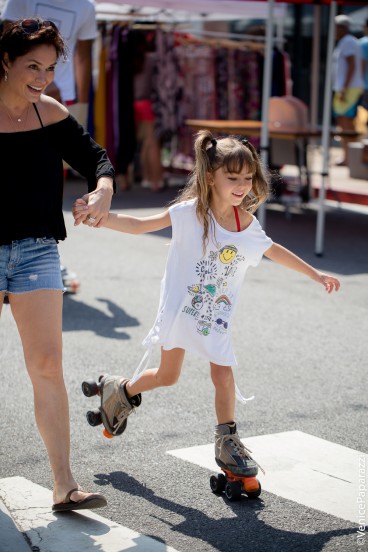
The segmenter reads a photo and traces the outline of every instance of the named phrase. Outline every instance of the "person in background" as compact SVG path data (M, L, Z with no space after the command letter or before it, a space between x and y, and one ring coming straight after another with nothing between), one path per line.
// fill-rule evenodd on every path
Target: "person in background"
M160 191L163 187L163 169L161 159L161 147L155 129L155 115L153 109L151 96L152 92L152 82L154 70L155 58L155 53L150 51L147 41L149 37L147 37L140 33L141 38L137 43L137 50L135 60L134 93L134 109L137 133L137 138L140 143L140 158L142 177L141 187L146 187L155 192Z
M357 114L358 105L363 92L363 81L361 55L361 48L358 40L350 32L350 18L345 15L337 15L335 19L336 39L336 43L333 54L332 82L334 95L333 96L333 113L336 119L337 125L344 131L355 131L355 124L354 120ZM349 141L354 141L354 138L342 137L343 157L337 165L347 165L347 150Z
M97 508L106 505L106 499L102 495L83 491L72 474L70 464L70 431L68 399L63 376L62 357L62 323L63 289L58 248L58 242L67 238L62 206L64 178L63 160L86 178L89 193L83 196L88 208L83 221L96 228L107 221L114 188L114 170L104 149L96 143L62 104L44 93L52 82L58 59L64 57L66 49L62 36L53 22L39 18L31 18L9 23L0 38L0 148L2 159L0 237L0 313L6 296L21 339L25 362L33 387L36 422L47 451L53 475L53 511L61 511ZM14 210L12 216L5 217L10 208Z
M67 58L56 66L54 79L45 92L60 102L65 104L69 110L83 127L87 128L88 105L92 74L92 52L93 42L97 35L97 29L95 7L93 0L55 0L51 1L45 0L41 2L37 0L7 0L1 15L4 30L10 22L23 18L38 16L44 19L53 21L62 35L67 48ZM69 293L76 293L81 286L77 275L66 266L60 265L65 291ZM64 162L65 173L74 171Z
M153 109L151 97L152 91L152 82L154 71L155 57L155 53L151 51L148 43L150 36L137 30L134 35L134 79L133 83L134 95L134 111L137 143L139 144L139 166L142 179L141 182L142 187L147 188L154 192L160 191L164 187L163 178L163 169L161 159L161 147L155 129L155 115ZM117 175L116 179L122 191L127 191L130 187L129 176L129 171L127 175Z
M361 105L368 111L368 18L365 22L364 31L364 35L359 41L361 46L362 52L362 66L364 81L364 89L363 96L361 101ZM368 126L368 117L367 115L366 120Z
M237 364L231 338L235 309L247 270L258 265L263 256L316 282L330 294L340 288L340 280L316 269L266 235L253 213L268 198L269 188L258 154L248 140L240 140L233 136L217 139L208 131L200 131L194 140L195 165L189 182L169 208L154 216L136 217L121 213L110 213L108 219L104 219L103 226L112 230L133 234L153 232L172 226L172 240L162 283L160 302L156 319L144 342L147 352L132 378L105 375L101 397L105 415L109 422L111 433L124 431L127 418L141 402L141 393L162 387L174 385L179 379L186 351L209 362L211 378L215 388L215 408L217 423L215 430L215 458L218 465L235 475L252 478L257 475L258 465L239 438L235 416L235 398L244 399L235 384L232 367ZM88 207L81 198L72 207L76 225L84 222ZM161 359L159 367L150 367L154 346L161 347ZM248 334L244 337L251 339L251 330ZM252 366L248 377L252 377Z

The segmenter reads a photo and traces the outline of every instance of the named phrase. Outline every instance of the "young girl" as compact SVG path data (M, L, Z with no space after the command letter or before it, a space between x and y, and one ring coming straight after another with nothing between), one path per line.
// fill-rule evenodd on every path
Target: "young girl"
M195 166L190 180L173 205L161 214L143 218L111 213L104 226L114 230L134 234L157 231L172 225L172 240L161 290L160 304L156 320L144 343L148 352L131 380L115 376L106 376L103 382L102 406L104 419L111 427L112 433L119 434L125 430L127 418L134 408L140 404L141 393L158 387L172 385L178 382L186 349L209 361L212 381L215 387L215 407L218 424L215 429L215 456L217 464L237 475L254 476L258 471L257 465L239 439L235 421L235 399L237 391L231 366L237 364L230 337L234 308L248 267L258 265L264 255L274 261L303 274L324 286L328 293L339 289L340 283L336 278L319 272L289 251L267 237L253 213L268 196L268 186L255 148L246 140L229 137L216 140L209 131L200 131L195 139ZM76 225L85 220L89 209L79 199L72 208ZM155 343L161 344L161 361L159 368L149 368L150 351Z

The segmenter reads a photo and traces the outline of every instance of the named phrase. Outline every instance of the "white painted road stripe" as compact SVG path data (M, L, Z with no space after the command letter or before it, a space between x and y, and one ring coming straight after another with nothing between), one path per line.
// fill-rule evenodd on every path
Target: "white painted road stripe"
M259 474L262 488L276 495L340 518L358 524L359 512L359 470L362 465L368 466L368 456L360 452L316 437L299 431L292 431L281 433L247 438L242 441L253 453L254 457L265 470L267 475ZM215 472L219 471L214 459L214 444L207 445L169 451L167 453Z
M51 509L52 499L52 492L22 477L12 477L0 480L0 499L4 502L19 530L27 534L32 546L37 546L41 552L59 552L63 550L78 550L78 552L89 552L96 549L100 552L121 552L129 550L140 552L177 552L173 548L153 539L138 533L100 516L89 510L65 514L54 514ZM11 552L18 552L18 548L12 547ZM5 528L1 525L0 530L1 535Z

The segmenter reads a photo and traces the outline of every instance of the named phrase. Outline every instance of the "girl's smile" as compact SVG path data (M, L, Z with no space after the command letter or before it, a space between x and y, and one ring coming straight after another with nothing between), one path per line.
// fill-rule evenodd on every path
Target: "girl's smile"
M211 188L212 186L212 202L217 212L225 211L230 207L239 206L244 199L250 192L252 188L253 173L249 172L248 167L244 167L240 173L236 173L228 172L224 166L213 172Z

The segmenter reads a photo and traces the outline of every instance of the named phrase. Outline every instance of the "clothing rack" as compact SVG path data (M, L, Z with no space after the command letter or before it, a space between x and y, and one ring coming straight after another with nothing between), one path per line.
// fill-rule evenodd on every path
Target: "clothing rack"
M181 31L175 31L177 41L181 44L185 45L190 44L197 45L202 44L207 45L213 47L228 48L230 49L247 50L262 52L264 51L264 45L256 42L244 41L238 41L222 38L212 38L200 37L194 36L192 33L181 36L180 37Z
M104 81L99 89L98 102L99 129L103 128L106 147L119 173L124 174L136 147L132 138L134 131L133 97L131 63L136 38L129 39L129 32L154 33L158 56L165 61L156 65L153 81L152 105L156 116L156 130L163 147L165 162L170 175L178 176L178 170L185 170L187 174L192 152L192 130L185 125L185 119L259 119L260 108L260 67L264 53L264 36L227 33L212 31L188 29L189 25L173 24L158 22L116 19L107 22L100 22L101 37L109 40L102 41L107 61L99 72ZM111 59L109 57L110 39L113 43ZM198 93L204 99L198 103ZM119 36L124 38L117 42Z

